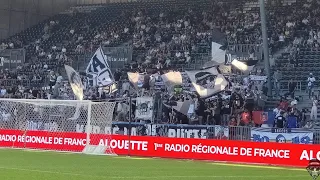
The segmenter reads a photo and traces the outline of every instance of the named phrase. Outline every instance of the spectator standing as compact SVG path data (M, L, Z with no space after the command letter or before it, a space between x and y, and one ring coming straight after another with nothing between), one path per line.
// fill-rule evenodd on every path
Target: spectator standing
M297 121L298 117L293 114L295 113L290 113L288 117L287 118L287 128L298 128L298 124Z
M278 69L274 74L273 76L274 82L275 95L278 96L280 95L280 82L282 78L282 75Z
M124 80L124 82L122 84L122 88L121 91L122 89L122 94L128 94L130 89L130 84L128 80Z
M115 82L116 82L120 81L122 73L121 73L120 69L116 69L116 72L114 74L114 78Z
M309 99L311 99L311 97L312 97L314 93L314 88L313 90L314 86L316 80L312 73L310 73L308 79L307 78L308 85L308 89Z
M248 126L250 124L251 120L250 114L246 108L245 110L242 114L241 112L241 118L240 125L243 126Z
M318 101L316 96L314 96L312 103L312 105L310 117L311 120L317 120L317 109Z
M53 71L51 71L49 75L49 86L51 92L52 90L52 89L56 83L57 77Z
M291 79L289 83L289 92L288 92L284 95L286 99L289 94L293 100L294 97L294 93L296 88L296 82L295 82Z

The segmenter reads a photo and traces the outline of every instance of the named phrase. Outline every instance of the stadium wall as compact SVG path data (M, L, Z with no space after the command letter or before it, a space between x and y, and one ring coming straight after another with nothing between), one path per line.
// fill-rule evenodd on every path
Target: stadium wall
M77 4L79 5L88 4L100 4L115 3L123 3L138 2L154 1L160 1L158 0L77 0ZM228 0L227 0L221 0L219 1L228 2ZM168 1L166 0L160 0L163 1Z
M88 4L101 4L116 3L121 3L136 2L151 1L149 0L77 0L77 4L79 5ZM153 0L155 1L157 0Z
M77 4L77 0L0 0L0 39L4 39L17 33L31 26L36 24L41 21L53 15L63 11Z

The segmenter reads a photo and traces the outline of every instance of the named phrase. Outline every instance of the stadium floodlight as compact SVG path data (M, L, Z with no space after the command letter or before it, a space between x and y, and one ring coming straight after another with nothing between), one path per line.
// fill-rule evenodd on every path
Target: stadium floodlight
M99 145L100 136L106 141L110 142L113 114L116 102L94 102L86 100L52 100L30 99L0 99L0 133L9 130L14 132L13 134L17 135L10 143L7 147L18 148L27 148L56 150L59 151L77 151L89 154L104 154L115 155L114 151L106 145ZM56 142L55 137L58 137L65 140L57 141ZM77 149L70 149L70 143ZM45 139L51 138L50 142Z

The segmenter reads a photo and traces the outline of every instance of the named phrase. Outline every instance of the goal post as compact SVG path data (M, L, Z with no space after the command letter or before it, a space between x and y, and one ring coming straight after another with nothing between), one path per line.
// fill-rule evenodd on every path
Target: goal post
M100 139L108 141L112 139L112 126L113 114L116 102L94 102L86 100L51 100L29 99L0 99L0 147L13 148L22 148L48 150L79 152L93 154L106 154L115 155L114 151L106 145L99 143Z

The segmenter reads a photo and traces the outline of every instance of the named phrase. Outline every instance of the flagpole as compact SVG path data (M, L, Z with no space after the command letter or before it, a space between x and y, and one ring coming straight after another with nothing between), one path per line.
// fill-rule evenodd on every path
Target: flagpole
M129 94L129 126L128 139L129 145L128 152L128 156L130 156L131 144L130 146L131 142L131 135L132 123L131 125L132 119L132 97L130 93Z

